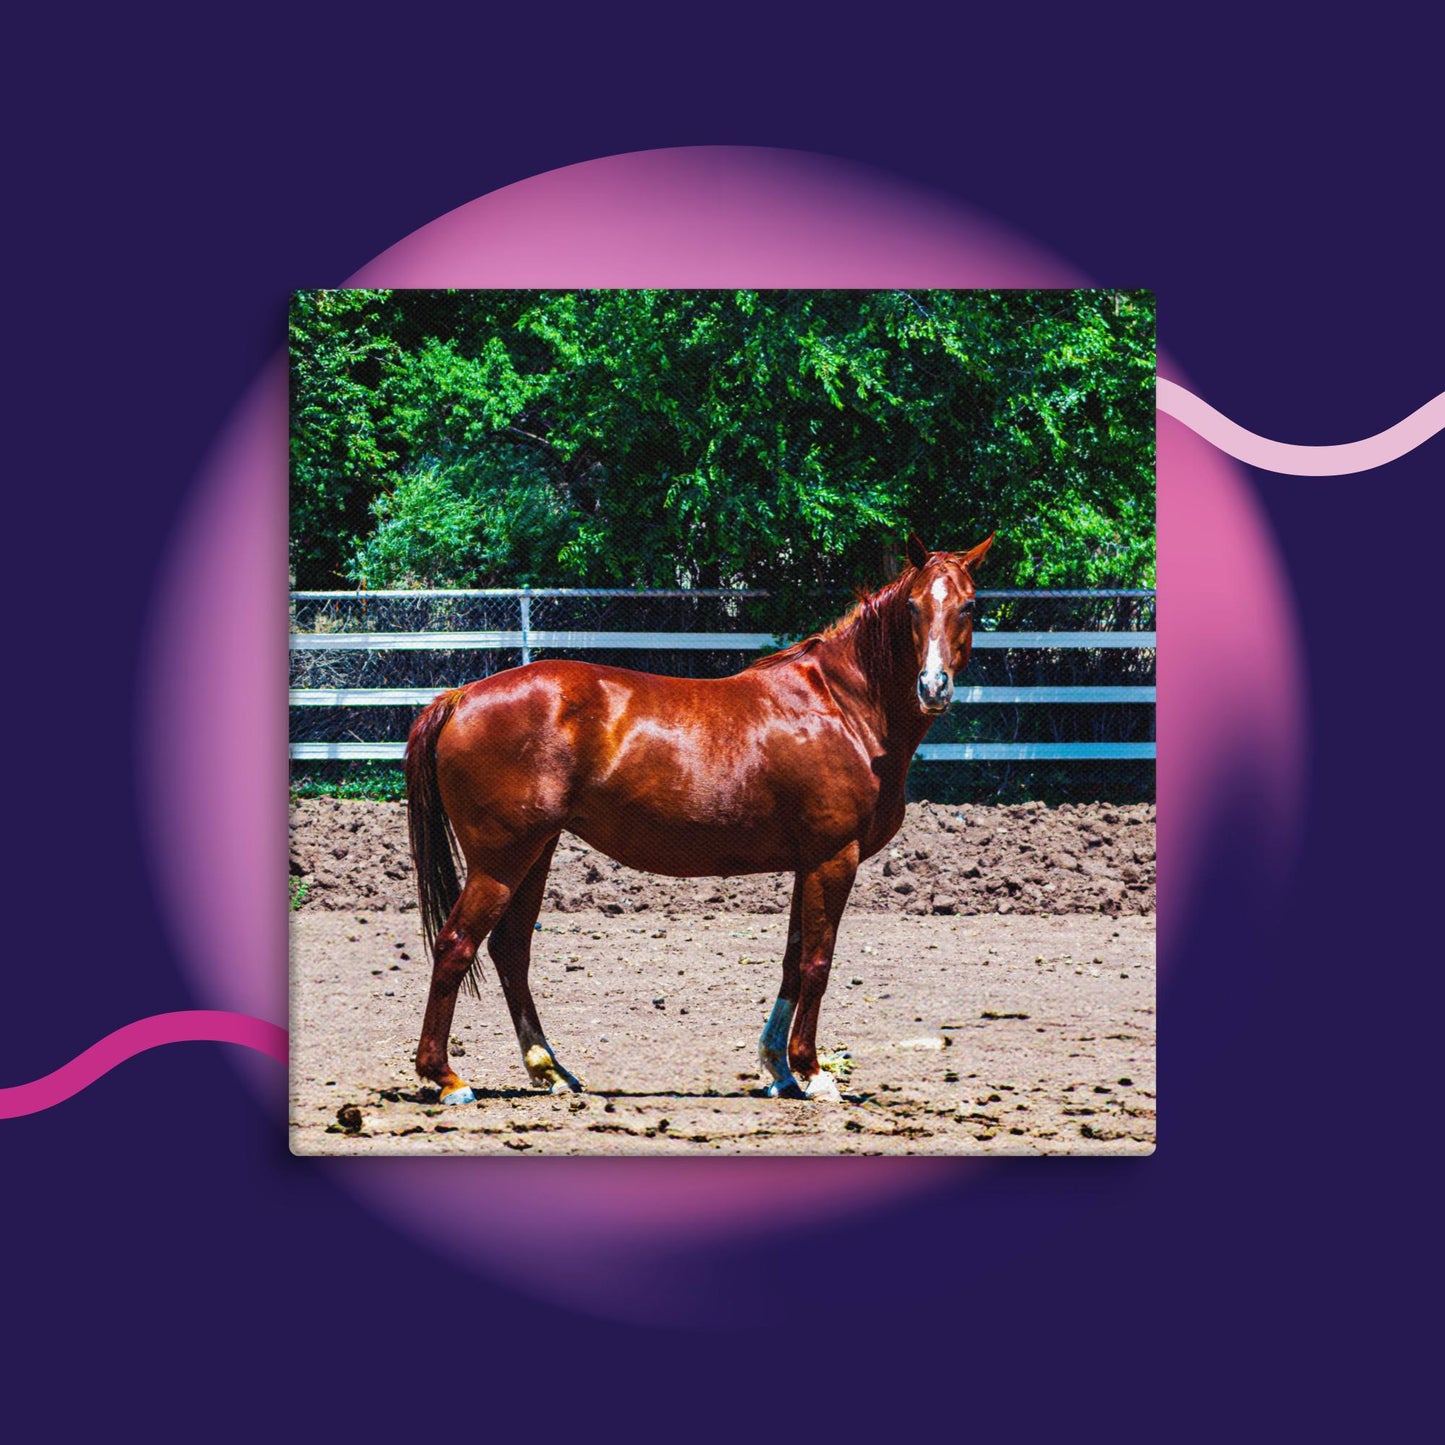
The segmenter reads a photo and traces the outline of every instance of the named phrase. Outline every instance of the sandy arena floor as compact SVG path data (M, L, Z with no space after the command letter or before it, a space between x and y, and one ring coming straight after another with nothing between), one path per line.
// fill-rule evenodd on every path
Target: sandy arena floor
M697 911L672 917L544 912L534 948L532 980L541 1018L559 1057L588 1087L584 1096L554 1097L530 1089L494 973L487 960L480 1001L461 996L453 1031L453 1063L479 1094L476 1104L444 1109L411 1069L429 973L414 913L317 911L292 917L292 1149L303 1154L689 1155L694 1154L1143 1154L1154 1143L1154 921L1151 915L963 916L853 911L846 914L819 1031L819 1048L837 1055L844 1101L834 1105L761 1097L756 1040L776 992L786 916Z

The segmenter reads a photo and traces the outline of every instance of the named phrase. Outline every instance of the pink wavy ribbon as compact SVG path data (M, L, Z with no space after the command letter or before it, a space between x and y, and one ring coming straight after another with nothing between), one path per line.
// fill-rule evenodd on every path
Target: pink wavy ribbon
M1394 425L1370 437L1348 443L1332 445L1299 445L1277 442L1248 431L1175 382L1162 378L1157 381L1156 408L1175 418L1223 452L1248 465L1283 474L1331 477L1381 467L1414 449L1445 428L1445 391Z
M0 1089L0 1119L18 1117L43 1110L67 1100L128 1059L151 1048L179 1042L197 1041L231 1043L254 1049L284 1063L288 1055L288 1034L284 1028L252 1016L222 1011L192 1010L160 1014L142 1019L114 1031L53 1072L32 1082Z

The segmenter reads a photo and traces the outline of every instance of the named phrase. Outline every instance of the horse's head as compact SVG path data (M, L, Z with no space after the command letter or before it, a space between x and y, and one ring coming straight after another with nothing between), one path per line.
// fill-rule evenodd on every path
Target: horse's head
M968 552L929 552L915 534L908 539L907 557L915 572L908 589L907 602L918 665L917 696L924 712L937 715L947 710L953 696L954 677L968 665L972 644L975 589L972 573L995 539L993 534Z

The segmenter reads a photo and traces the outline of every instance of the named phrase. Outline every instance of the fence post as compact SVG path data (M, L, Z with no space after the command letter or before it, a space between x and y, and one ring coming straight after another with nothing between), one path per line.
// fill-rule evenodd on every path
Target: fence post
M531 661L530 654L529 636L530 624L530 589L524 586L520 599L520 620L522 665L526 665Z

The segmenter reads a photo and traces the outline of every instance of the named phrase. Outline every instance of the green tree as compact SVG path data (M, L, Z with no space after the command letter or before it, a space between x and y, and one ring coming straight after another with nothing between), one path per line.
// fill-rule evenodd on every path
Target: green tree
M292 561L298 585L752 585L795 599L884 578L910 526L934 546L964 546L997 529L988 577L994 585L1152 585L1154 574L1154 319L1152 295L1087 292L307 292L292 304Z

